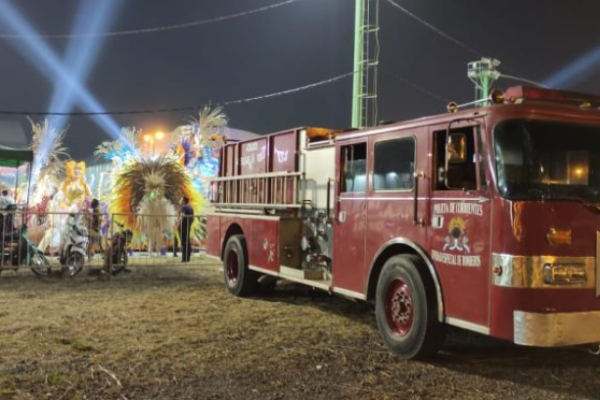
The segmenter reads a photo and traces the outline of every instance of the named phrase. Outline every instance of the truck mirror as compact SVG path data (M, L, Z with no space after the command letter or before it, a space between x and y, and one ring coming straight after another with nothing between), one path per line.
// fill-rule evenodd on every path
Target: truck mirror
M453 133L448 135L447 139L446 148L446 162L449 164L461 164L466 162L467 154L467 139L465 133Z

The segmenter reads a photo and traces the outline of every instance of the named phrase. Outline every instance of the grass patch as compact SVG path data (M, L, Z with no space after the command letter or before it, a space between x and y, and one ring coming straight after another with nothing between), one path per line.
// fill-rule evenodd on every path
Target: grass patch
M80 352L92 352L96 350L95 346L93 344L89 339L85 338L78 338L72 339L62 338L57 341L61 344L66 346L75 351Z
M54 371L47 375L46 380L47 384L51 386L64 386L67 382L66 378L62 375L59 373L55 371Z
M6 374L0 378L0 396L9 396L13 395L17 392L18 386L17 382L14 376L10 374Z
M598 358L576 349L540 350L518 347L505 342L455 330L439 358L430 362L406 362L392 356L382 344L369 304L351 302L293 284L281 283L271 296L245 299L234 298L223 288L223 277L211 260L211 264L132 266L132 272L103 281L84 272L73 279L35 278L29 271L8 275L0 280L0 304L10 304L0 316L0 399L192 399L348 399L473 399L490 400L499 398L588 399L600 392ZM23 294L36 293L35 297L24 299Z

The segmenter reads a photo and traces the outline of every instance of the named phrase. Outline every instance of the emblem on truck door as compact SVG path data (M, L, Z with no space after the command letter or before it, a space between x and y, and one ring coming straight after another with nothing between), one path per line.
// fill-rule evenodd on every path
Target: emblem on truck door
M455 217L450 220L448 227L448 233L445 239L446 242L442 251L451 250L469 253L471 252L468 238L465 230L466 224L464 220L460 217Z

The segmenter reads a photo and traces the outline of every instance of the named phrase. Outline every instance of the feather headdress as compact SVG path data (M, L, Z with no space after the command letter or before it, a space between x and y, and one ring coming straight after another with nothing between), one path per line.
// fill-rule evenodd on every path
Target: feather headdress
M62 143L67 130L65 129L58 132L52 126L48 118L38 123L27 117L32 126L32 139L30 147L36 157L34 162L37 167L37 174L34 178L32 194L32 202L37 203L41 202L44 196L48 196L59 187L59 178L64 171L65 165L60 157L68 157L67 150ZM41 145L48 146L47 151L41 152Z
M138 144L140 141L141 129L133 127L127 127L122 129L120 140L110 141L106 141L99 145L94 154L98 157L104 158L106 160L112 160L116 158L120 159L120 161L124 161L128 158L134 155L139 151Z
M203 200L199 193L192 187L191 179L185 169L174 157L163 155L158 157L139 156L133 161L125 165L117 175L110 200L110 209L111 213L129 215L139 212L143 202L149 202L156 199L165 199L177 210L183 197L188 197L193 208L199 212L203 207ZM135 222L133 218L123 218L123 222L131 228L135 228ZM168 214L166 209L164 214Z
M212 141L212 136L218 133L220 128L227 126L228 120L221 107L217 107L213 109L206 107L199 112L198 120L194 121L198 124L200 136L202 137L202 145L209 145Z
M193 117L189 122L192 129L179 129L174 132L175 136L175 142L180 143L187 141L191 144L191 152L197 155L198 157L202 157L204 147L209 146L214 147L218 144L214 141L214 136L218 134L220 129L227 126L228 120L221 107L212 108L206 107L199 112L197 119ZM176 151L182 152L181 148Z

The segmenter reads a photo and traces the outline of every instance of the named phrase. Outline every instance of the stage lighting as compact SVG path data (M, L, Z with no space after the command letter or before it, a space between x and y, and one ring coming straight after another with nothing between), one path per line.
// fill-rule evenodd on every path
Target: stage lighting
M82 106L91 111L100 112L105 111L102 106L88 90L75 79L70 74L63 64L52 50L43 40L39 38L39 34L7 0L4 0L0 12L0 21L14 31L24 36L23 40L16 42L10 40L10 44L27 59L44 75L53 82L58 79L72 91ZM119 127L111 117L106 115L99 115L91 119L97 124L114 139L119 139L121 136Z
M81 85L84 85L96 60L105 38L91 37L80 38L74 38L70 40L64 59L64 64L69 70L73 79L79 81ZM93 34L107 30L109 23L114 17L119 0L104 0L100 2L96 0L84 0L77 14L75 23L73 27L73 33L83 32ZM67 113L72 110L75 98L72 91L63 84L56 84L49 109ZM58 116L53 118L55 127L59 131L63 129L68 118L67 116Z
M99 37L86 37L82 39L72 38L68 45L64 59L64 64L69 71L73 79L77 81L83 86L89 75L91 68L97 57L104 39ZM106 30L116 11L117 0L105 0L101 2L94 0L85 0L80 4L72 31L76 33L82 32L95 33ZM49 109L54 111L65 112L72 111L75 101L75 97L73 91L59 80L55 86ZM42 160L52 146L55 139L55 135L46 135L40 144L33 168L33 177L37 176L40 166L37 160ZM55 116L51 120L56 133L64 129L68 120L68 116Z

